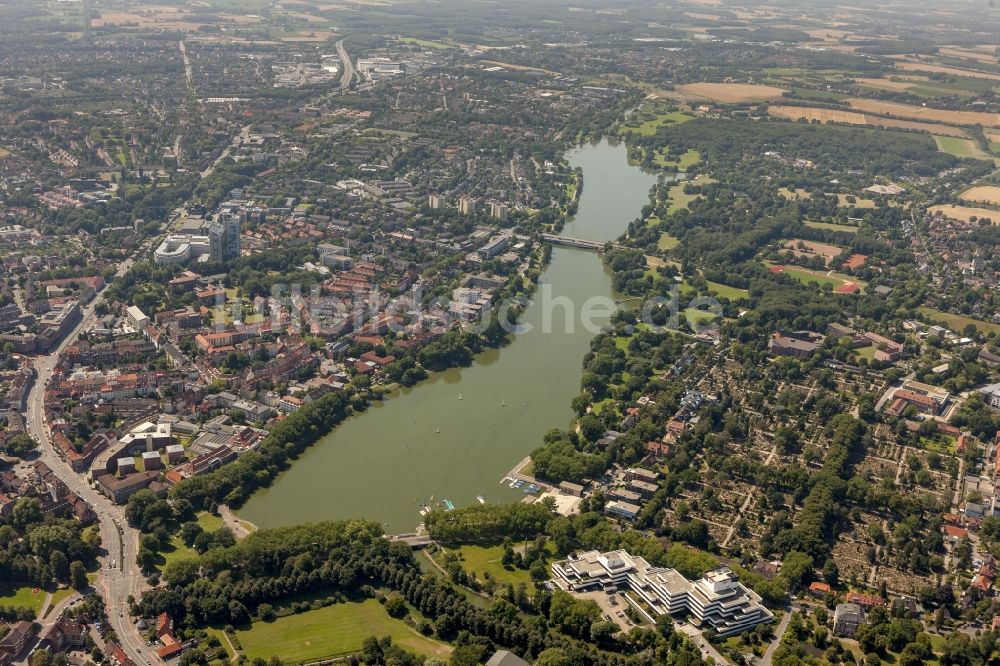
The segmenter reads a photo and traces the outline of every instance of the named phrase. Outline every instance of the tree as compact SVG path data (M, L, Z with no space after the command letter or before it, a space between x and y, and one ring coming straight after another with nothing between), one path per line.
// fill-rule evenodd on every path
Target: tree
M70 583L72 587L78 591L82 591L88 587L89 583L85 566L80 560L74 560L70 565Z
M538 666L575 666L571 657L561 648L548 648L540 653L535 663Z
M394 593L387 598L385 605L386 612L393 618L401 618L407 614L408 610L405 601L401 595L397 593Z

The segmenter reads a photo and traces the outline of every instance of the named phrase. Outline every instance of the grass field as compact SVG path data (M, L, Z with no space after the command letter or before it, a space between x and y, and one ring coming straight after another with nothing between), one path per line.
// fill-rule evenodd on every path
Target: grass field
M391 635L392 643L427 656L446 658L452 650L449 646L421 635L400 620L390 618L383 607L374 598L358 603L339 603L319 609L280 618L272 622L255 622L250 629L237 630L236 635L248 659L278 656L286 663L300 663L359 651L365 637Z
M416 45L425 48L445 50L459 48L455 45L446 43L445 42L407 37L400 37L397 41L404 43Z
M5 606L27 607L32 609L36 614L40 610L46 595L46 591L28 586L15 588L4 585L0 587L0 605Z
M986 156L975 142L969 139L962 139L954 137L940 136L935 136L934 138L939 150L961 158Z
M721 103L733 103L761 101L780 98L786 93L784 89L772 86L754 84L720 83L703 82L679 85L677 89L686 95L710 100Z
M966 201L991 205L1000 205L1000 187L996 186L976 186L967 190L960 195L960 198Z
M674 167L679 171L685 172L690 167L701 161L701 156L699 151L691 149L683 154L678 158L658 152L654 156L654 163L662 167Z
M52 598L46 613L47 618L53 609L61 602L68 597L76 593L76 590L70 587L66 587L55 590L52 594Z
M636 127L624 126L628 129L642 136L649 136L654 135L659 127L665 124L678 124L686 122L694 118L693 116L678 111L670 112L655 113L655 117L645 120Z
M948 205L938 205L927 208L929 213L940 213L946 217L957 220L969 222L973 216L978 219L984 218L988 218L995 224L1000 224L1000 211L983 208Z
M684 190L685 184L701 185L716 182L711 178L704 175L700 175L695 178L690 180L682 181L672 186L669 191L670 202L670 206L668 210L671 213L686 207L700 195L685 194Z
M856 234L860 227L839 224L805 220L803 224L808 227L818 229Z
M660 250L671 250L679 246L680 240L666 232L663 232L660 237L657 245Z
M923 306L917 309L929 319L942 323L950 329L957 333L961 333L964 328L971 324L979 331L986 334L992 331L997 334L1000 334L1000 324L991 323L957 314L944 312L930 307Z
M491 579L499 583L504 583L514 585L523 582L527 584L531 582L529 572L521 569L505 569L501 563L503 552L503 545L485 547L470 545L465 545L460 547L458 551L464 569L469 572L473 572L479 580L484 580L484 573L489 573Z
M737 288L722 284L710 281L707 281L709 290L721 297L728 298L732 300L737 300L749 297L749 291L745 289Z

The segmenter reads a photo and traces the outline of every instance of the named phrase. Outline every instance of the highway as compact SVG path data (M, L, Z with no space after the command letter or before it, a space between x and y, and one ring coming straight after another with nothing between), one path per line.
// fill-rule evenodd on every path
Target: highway
M356 75L355 69L351 60L344 46L344 39L341 39L335 43L338 54L342 63L343 71L340 85L341 89L346 89L350 87Z
M37 374L26 401L25 421L30 435L39 443L39 457L69 489L87 502L97 514L102 543L105 553L100 559L101 569L95 586L104 598L111 627L128 657L138 665L162 664L154 649L148 646L129 616L129 597L140 598L146 582L136 561L139 537L138 532L127 527L124 507L116 505L88 483L87 476L76 473L56 452L52 443L44 409L45 391L61 352L94 322L96 306L103 301L103 288L81 312L80 321L51 353L34 357L33 364ZM184 205L177 207L168 218L166 227L161 235L143 242L133 255L120 264L113 279L122 278L137 260L162 240L183 216ZM215 161L200 175L206 178L229 153L231 148L248 135L251 125L246 125Z

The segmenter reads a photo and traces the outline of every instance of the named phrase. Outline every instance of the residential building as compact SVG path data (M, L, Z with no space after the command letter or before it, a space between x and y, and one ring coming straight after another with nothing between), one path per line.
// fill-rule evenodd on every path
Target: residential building
M833 632L835 636L854 638L859 627L865 624L865 616L864 611L860 605L856 603L843 603L836 606L834 617L834 627Z
M627 501L608 501L605 505L604 511L606 515L617 518L621 518L632 521L636 519L642 507Z
M739 582L731 570L722 568L707 573L699 580L689 581L674 569L652 566L641 557L633 557L622 549L605 553L592 550L552 564L553 581L559 588L572 592L584 592L594 590L626 589L641 599L643 605L632 603L639 613L652 622L656 615L690 613L696 623L713 629L721 636L737 634L773 620L773 614L762 605L760 597Z
M807 358L817 351L824 339L822 335L806 331L800 331L791 333L774 333L767 344L769 352L778 356L790 356L798 358Z

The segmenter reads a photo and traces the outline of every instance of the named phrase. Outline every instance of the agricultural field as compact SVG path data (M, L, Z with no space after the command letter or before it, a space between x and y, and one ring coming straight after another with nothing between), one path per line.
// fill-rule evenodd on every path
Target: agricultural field
M905 119L928 120L957 125L982 125L986 127L1000 127L1000 114L983 112L943 110L897 103L863 99L850 99L846 102L853 108L863 112L899 117Z
M763 101L780 98L786 93L784 89L771 86L754 84L716 83L703 82L701 83L684 84L677 87L678 91L689 97L701 98L724 104L733 103Z
M867 124L866 117L861 113L831 109L777 105L768 107L769 114L778 117L793 120L805 119L810 122L817 121L825 123L834 122L861 125Z
M940 213L944 216L951 219L967 222L971 222L973 218L979 219L984 218L989 218L995 224L1000 224L1000 211L983 208L959 206L950 205L937 205L928 208L928 212L932 214Z
M806 220L802 223L808 227L818 229L856 234L860 227L832 223Z
M1000 334L1000 324L991 323L957 314L945 312L926 306L922 306L917 309L928 318L941 323L957 333L961 333L967 325L971 325L984 334L988 334L992 332L996 334Z
M945 66L912 62L897 62L895 66L897 70L913 72L936 73L962 77L986 79L996 81L1000 81L1000 75L954 67Z
M286 663L301 663L360 651L364 639L370 636L390 636L395 644L428 656L446 658L451 651L449 646L421 635L402 621L389 617L383 606L372 598L362 602L338 603L319 609L279 618L271 622L257 621L249 628L238 629L235 633L248 659L279 657Z
M966 201L991 205L1000 205L1000 186L974 186L961 194L960 198Z
M940 151L948 153L960 158L975 157L984 157L986 156L976 143L970 139L962 139L954 137L939 136L935 136L935 141Z
M952 136L960 138L968 138L967 133L960 128L945 125L892 118L886 118L849 111L832 109L806 107L784 106L778 105L769 107L769 113L774 116L791 120L805 119L811 122L815 121L827 123L833 122L857 125L864 125L889 129L899 129L923 131L944 136Z

